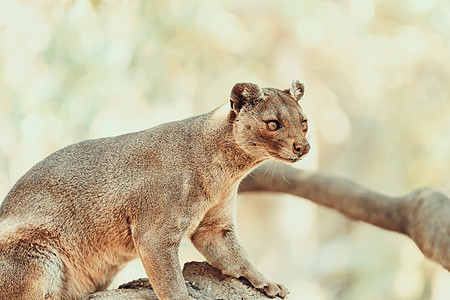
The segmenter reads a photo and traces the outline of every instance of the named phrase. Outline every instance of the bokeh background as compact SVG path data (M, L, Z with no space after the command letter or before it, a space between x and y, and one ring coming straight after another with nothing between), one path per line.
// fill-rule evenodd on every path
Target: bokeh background
M427 185L450 188L450 4L448 0L239 1L198 1L40 0L34 1L0 0L0 198L4 197L16 180L37 162L57 149L84 139L115 135L147 128L157 124L209 111L227 101L231 87L237 82L248 81L271 87L287 88L294 78L306 83L306 93L302 103L311 120L311 136L314 152L297 166L334 173L390 195L399 195ZM405 237L346 219L333 211L319 207L303 199L279 195L240 196L237 215L240 237L258 267L269 277L288 286L292 293L289 299L363 299L367 300L386 299L450 299L450 274L442 268L424 258L416 246ZM138 261L133 261L121 272L111 287L131 279L146 276ZM186 241L180 250L181 262L203 259Z

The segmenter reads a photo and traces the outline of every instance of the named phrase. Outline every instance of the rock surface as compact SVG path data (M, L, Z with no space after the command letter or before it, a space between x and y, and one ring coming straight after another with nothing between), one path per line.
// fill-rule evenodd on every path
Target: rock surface
M188 291L192 299L201 300L266 300L270 298L250 285L246 279L237 279L223 274L217 269L206 262L189 262L184 265L183 273ZM117 300L121 299L126 300L135 300L139 299L152 300L158 300L152 289L147 279L138 279L120 286L119 289L98 292L89 296L85 299L93 299L97 300L104 299Z

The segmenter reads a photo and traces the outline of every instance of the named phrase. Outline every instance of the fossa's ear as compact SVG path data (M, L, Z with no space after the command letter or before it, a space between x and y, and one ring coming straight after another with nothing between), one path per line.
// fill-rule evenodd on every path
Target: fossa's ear
M305 88L304 84L299 82L298 80L294 80L292 83L291 88L283 91L291 95L294 99L298 101L302 98L304 94Z
M236 83L232 89L230 99L231 110L238 114L242 107L249 105L253 106L263 99L264 95L263 91L257 84L249 83Z

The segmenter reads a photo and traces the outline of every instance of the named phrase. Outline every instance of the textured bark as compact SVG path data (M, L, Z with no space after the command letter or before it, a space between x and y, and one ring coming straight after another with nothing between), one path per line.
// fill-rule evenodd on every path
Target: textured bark
M417 245L425 255L442 265L445 269L450 270L450 197L447 191L435 188L425 188L401 197L392 197L375 192L353 182L334 176L318 172L310 172L296 169L287 165L274 167L270 164L264 164L244 180L240 187L240 192L272 192L285 193L305 198L319 204L336 210L350 218L362 221L389 230L408 235ZM270 176L263 175L270 172Z
M244 279L237 279L223 274L218 270L205 262L191 262L184 265L183 274L189 294L193 299L200 300L221 300L240 300L244 299L251 300L266 300L270 298L261 292L255 289ZM120 286L119 289L107 291L98 292L89 296L85 299L106 300L136 300L140 299L144 300L158 300L153 291L147 279L140 279Z

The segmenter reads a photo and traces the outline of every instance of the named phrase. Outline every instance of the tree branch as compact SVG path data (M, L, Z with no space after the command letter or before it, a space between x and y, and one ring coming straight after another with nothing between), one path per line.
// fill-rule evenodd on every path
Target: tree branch
M290 194L308 199L318 204L337 210L346 216L353 219L363 221L381 228L401 233L408 235L417 245L426 256L436 261L450 271L450 259L449 255L450 243L450 198L448 194L436 188L426 188L401 197L392 197L377 193L350 181L337 177L318 172L302 171L286 165L276 168L269 163L260 167L243 181L240 187L240 192L277 192ZM274 176L264 176L268 169L274 170Z
M183 271L183 275L185 279L187 290L192 299L204 300L209 299L218 299L239 300L243 299L254 300L266 300L270 298L262 292L255 289L251 285L246 279L242 278L238 279L225 275L219 270L215 268L206 262L190 262L185 264ZM118 289L98 292L87 296L84 300L119 300L123 299L132 300L156 300L158 299L152 289L148 279L139 279L126 284L121 285ZM276 299L280 299L278 296Z

